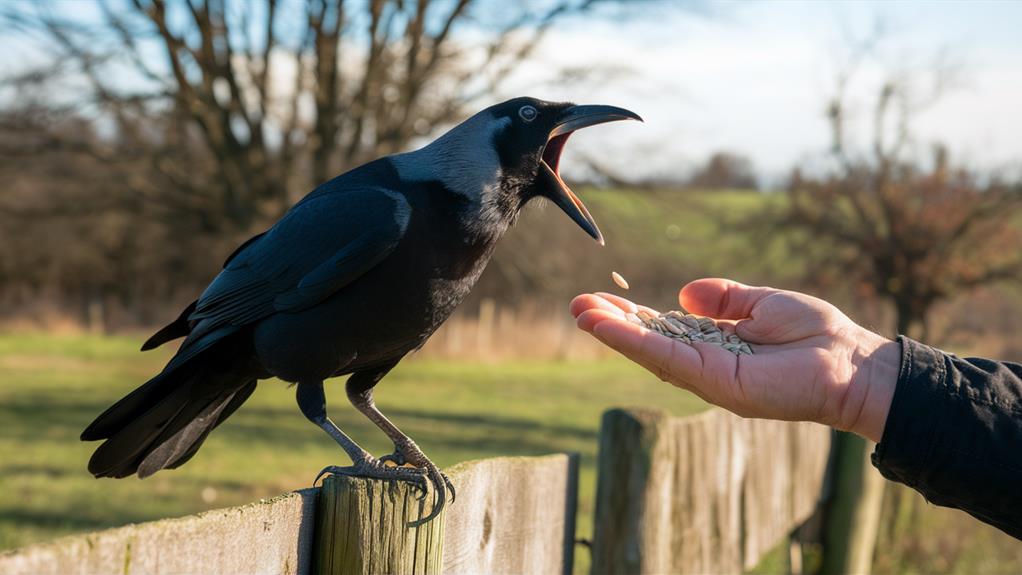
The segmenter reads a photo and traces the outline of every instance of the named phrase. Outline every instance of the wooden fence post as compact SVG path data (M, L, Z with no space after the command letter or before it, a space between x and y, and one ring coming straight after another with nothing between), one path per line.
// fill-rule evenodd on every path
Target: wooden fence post
M876 444L859 436L846 432L838 432L834 445L836 459L833 481L833 492L824 514L824 540L822 573L829 575L847 573L862 575L870 573L880 519L885 480L870 462L870 455Z
M830 445L831 431L823 426L741 418L720 409L681 419L655 409L616 409L605 412L601 428L592 573L735 573L749 568L816 509Z
M404 481L387 481L339 475L326 477L320 490L314 552L314 572L324 574L366 574L383 573L436 574L441 572L444 510L435 518L419 526L411 527L409 523L427 516L432 508L433 492L423 497L419 489Z

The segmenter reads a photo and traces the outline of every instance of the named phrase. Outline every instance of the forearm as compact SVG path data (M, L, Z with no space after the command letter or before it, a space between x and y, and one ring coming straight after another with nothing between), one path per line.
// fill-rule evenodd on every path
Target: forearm
M1016 537L1022 538L1022 435L1022 365L978 359L961 359L905 338L900 338L902 349L897 386L873 461L884 476L912 487L933 503L962 509Z

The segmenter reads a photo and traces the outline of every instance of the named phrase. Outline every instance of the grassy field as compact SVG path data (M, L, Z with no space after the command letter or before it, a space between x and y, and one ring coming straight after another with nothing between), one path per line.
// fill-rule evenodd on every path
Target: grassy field
M181 469L160 473L149 479L94 480L84 468L94 445L78 442L78 434L93 417L164 364L168 352L137 353L138 339L122 337L0 335L0 501L0 549L17 547L63 535L241 504L309 485L321 467L345 461L341 451L320 431L303 419L293 402L293 392L280 382L264 382L247 404L211 436L198 456ZM599 415L606 407L627 405L655 405L680 415L705 410L704 403L659 381L633 365L618 359L566 362L466 363L412 358L397 368L379 388L378 402L442 467L473 458L573 451L582 454L579 525L579 537L590 537ZM875 564L878 573L1016 573L1022 571L1022 547L1017 541L958 512L930 506L906 489L896 501L887 501ZM376 454L390 451L388 440L344 402L341 382L335 382L331 412L340 425ZM758 567L757 573L772 573L784 568L783 555L775 552ZM589 560L580 548L578 563L583 569Z
M20 546L65 534L231 506L310 485L317 472L326 465L347 462L332 440L300 416L291 390L277 381L264 382L245 406L209 438L200 453L182 469L160 473L148 479L95 480L84 469L94 445L78 442L78 435L91 419L162 366L167 352L137 353L139 341L122 337L100 338L80 336L0 335L0 418L4 428L0 436L0 549ZM535 455L572 450L582 454L580 536L590 535L598 422L604 408L625 405L656 405L682 415L706 408L699 399L670 387L625 361L470 364L411 359L397 368L378 389L378 404L443 467L469 459L506 455ZM334 420L374 453L390 452L388 440L347 404L339 380L330 388Z

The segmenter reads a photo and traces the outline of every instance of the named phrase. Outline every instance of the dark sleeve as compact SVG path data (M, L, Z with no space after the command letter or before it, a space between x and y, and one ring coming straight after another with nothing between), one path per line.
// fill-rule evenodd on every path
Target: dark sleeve
M900 336L902 355L899 377L882 439L872 456L873 463L886 478L911 486L933 504L961 509L1017 538L1022 539L1022 368L1019 364L975 358L963 359Z

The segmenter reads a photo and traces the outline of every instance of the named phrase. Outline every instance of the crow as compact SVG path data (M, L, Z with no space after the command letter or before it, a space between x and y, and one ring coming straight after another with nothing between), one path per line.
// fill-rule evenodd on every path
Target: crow
M436 491L435 517L453 486L412 440L379 411L373 399L373 387L407 354L421 347L466 296L485 267L497 243L526 203L541 196L550 200L602 245L603 239L591 214L559 176L559 158L569 135L581 128L611 121L642 118L620 107L547 102L531 98L515 98L481 111L421 149L377 159L322 184L298 202L268 230L244 242L228 258L207 289L174 320L144 343L143 352L178 338L186 338L164 370L99 415L81 434L82 441L104 440L91 457L87 469L97 477L147 477L161 470L179 467L193 457L211 431L226 420L254 392L258 380L273 377L295 384L300 412L330 435L354 462L350 467L330 466L320 472L409 481ZM347 374L346 391L350 402L394 442L394 453L377 459L358 445L327 416L323 380Z

